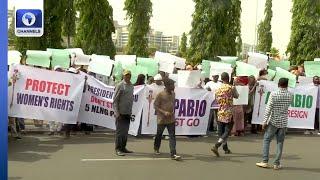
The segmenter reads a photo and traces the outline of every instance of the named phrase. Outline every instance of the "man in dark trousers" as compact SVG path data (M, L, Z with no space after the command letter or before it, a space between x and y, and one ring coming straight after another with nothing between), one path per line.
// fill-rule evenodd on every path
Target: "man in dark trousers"
M127 70L126 69L123 73L123 81L122 81L116 86L114 94L113 103L113 108L115 113L116 123L115 121L116 127L115 147L116 155L120 156L124 156L125 154L123 153L133 153L127 149L126 148L128 132L131 118L133 101L133 97L134 87L130 81L131 79L131 72Z
M288 78L280 78L278 83L279 89L278 91L272 92L269 98L264 116L263 125L263 129L265 129L263 144L263 161L255 164L259 167L266 168L268 167L270 143L274 136L276 136L277 144L276 156L274 162L273 168L276 170L281 169L280 158L281 160L282 151L285 137L286 129L288 122L288 109L291 103L292 98L292 94L288 90Z
M159 151L161 143L161 139L164 129L167 128L169 135L169 145L170 149L171 157L174 160L179 160L182 158L176 154L176 148L175 127L175 116L174 112L175 104L174 81L170 79L165 79L164 82L165 89L157 95L157 96L154 103L154 107L156 111L157 115L157 132L154 143L154 150L156 155L159 155L160 153Z

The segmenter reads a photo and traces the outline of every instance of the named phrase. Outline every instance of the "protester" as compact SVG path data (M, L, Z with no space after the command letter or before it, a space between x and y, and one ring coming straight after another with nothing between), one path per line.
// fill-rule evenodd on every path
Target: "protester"
M137 78L136 83L135 82L134 86L143 85L145 84L145 75L143 74L139 74Z
M171 158L174 160L180 160L182 156L178 156L176 153L176 149L175 128L175 116L174 112L175 104L174 81L170 79L166 79L164 82L165 88L165 90L159 93L156 98L154 103L154 107L156 111L157 115L157 132L154 143L154 150L156 155L160 154L159 150L161 145L161 140L164 129L167 128L169 135L169 142Z
M218 133L219 137L218 141L211 150L218 158L220 156L218 150L218 149L222 144L223 146L223 150L224 150L226 154L230 154L231 152L227 144L227 140L233 126L233 122L232 118L233 114L233 98L237 98L240 96L239 95L235 87L230 85L229 82L229 77L228 73L225 72L221 74L221 80L223 81L223 85L216 91L215 96L216 99L219 106L218 113Z
M159 74L158 74L153 77L154 81L155 82L150 85L150 86L153 91L152 92L152 97L155 98L159 93L163 91L165 87L164 86L161 75ZM149 94L150 93L146 92L148 95L149 97Z
M315 77L314 75L313 80L314 85L318 87L318 96L316 109L315 118L314 131L315 129L314 134L316 134L320 135L319 128L319 122L320 120L319 115L320 99L320 88L319 90L320 82L320 77L316 76Z
M245 108L245 122L249 124L251 124L251 133L253 134L257 134L257 125L253 124L252 123L252 119L255 97L256 88L257 84L254 76L249 76L249 84L248 82L249 87L248 104Z
M192 65L187 65L186 68L186 70L190 71L194 70L193 69Z
M150 85L154 83L154 78L152 76L148 77L148 79L147 84ZM160 77L161 77L161 76L160 75Z
M298 66L297 72L298 74L296 75L301 76L305 76L305 72L304 67L305 66L302 65Z
M62 123L53 121L49 121L49 134L47 135L54 135L56 131L58 134L61 131L62 127ZM64 72L64 71L61 66L58 66L58 65L54 67L54 71L59 72Z
M213 74L212 79L212 81L210 81L204 86L204 90L205 89L209 91L212 91L213 94L213 96L216 91L218 89L219 89L222 84L222 83L218 81L219 79L219 75L217 74ZM217 121L218 106L216 104L216 106L211 108L210 110L209 123L208 129L209 131L213 131L215 126L215 124Z
M263 80L268 80L268 71L264 69L262 70L260 70L258 80L257 78L258 81Z
M234 105L233 108L233 120L234 124L231 132L233 135L238 136L244 135L245 131L244 130L244 110L243 105ZM236 79L235 77L234 84L236 86L243 86L245 85L241 82L239 77L237 77Z
M277 170L282 168L280 161L282 155L282 151L285 137L286 129L288 122L288 109L291 103L292 97L288 90L288 84L289 80L286 78L280 78L278 83L279 89L278 91L272 92L269 98L264 116L263 127L265 131L263 143L263 161L255 164L259 167L266 168L268 167L270 143L274 136L276 136L277 144L276 156L274 162L273 169Z
M113 99L113 103L116 120L116 128L115 147L116 155L120 156L124 156L125 154L123 153L132 153L132 151L130 151L126 148L127 142L128 132L131 118L133 102L133 96L134 88L130 81L131 79L131 72L127 70L124 70L123 75L123 81L122 81L116 86Z
M71 130L75 130L76 129L76 125L72 124L64 124L62 128L65 132L65 136L66 138L70 138L71 132ZM70 67L66 72L74 74L79 74L79 70L76 69L72 67Z

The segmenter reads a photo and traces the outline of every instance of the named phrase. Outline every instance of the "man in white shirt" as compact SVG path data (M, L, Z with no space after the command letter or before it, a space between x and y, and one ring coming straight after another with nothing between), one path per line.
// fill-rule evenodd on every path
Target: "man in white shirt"
M203 87L206 89L210 91L214 91L218 89L222 84L222 83L217 80L219 80L219 76L218 74L214 74L212 77L212 81L210 81Z
M222 84L222 83L218 81L219 79L219 75L217 74L213 74L212 78L209 78L213 81L209 81L203 88L213 92L213 96L215 95L215 91L218 89L219 89ZM215 122L217 122L217 115L218 105L215 101L212 105L210 112L209 121L208 130L210 131L214 131L215 127ZM214 98L215 100L215 97Z

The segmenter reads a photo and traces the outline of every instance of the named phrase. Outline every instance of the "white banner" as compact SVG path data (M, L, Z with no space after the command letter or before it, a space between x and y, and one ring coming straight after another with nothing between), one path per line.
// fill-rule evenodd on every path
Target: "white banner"
M236 86L237 91L239 94L239 95L238 99L233 98L235 99L233 99L233 104L236 105L246 105L248 104L248 100L249 88L248 86Z
M201 78L201 72L197 70L190 71L186 70L179 70L178 73L178 87L193 88L198 88L196 87L200 84Z
M203 89L181 88L175 88L176 97L175 106L176 128L176 135L202 135L206 134L209 116L210 111L210 107L213 101L213 97L212 93L207 91ZM143 105L144 112L143 110L142 127L142 134L156 134L157 126L157 116L156 116L153 104L154 104L155 97L153 97L153 90L150 86L146 86L146 93Z
M249 57L248 58L248 64L249 64L253 65L259 69L267 69L268 61L268 56L263 54L257 53L248 52Z
M318 87L311 85L304 85L302 86L298 86L295 88L290 88L289 91L294 94L293 99L288 111L288 128L314 129L314 123L316 106ZM260 81L259 85L257 88L255 98L255 102L252 120L252 124L262 124L266 106L270 93L279 89L276 83L269 81Z
M82 97L82 101L79 114L79 122L85 122L83 123L93 124L108 128L115 130L115 122L113 106L113 102L114 88L116 87L111 86L107 86L101 82L94 78L90 76L87 81L87 85L86 86L85 91ZM140 123L142 108L142 102L144 91L144 86L136 86L134 90L134 100L132 112L132 119L130 125L129 134L133 135L137 135Z
M8 87L8 106L9 116L40 120L55 121L64 123L75 124L77 121L80 104L85 80L84 76L69 73L57 72L20 65L16 65L11 68L10 77L17 76L17 81L12 83L12 85Z

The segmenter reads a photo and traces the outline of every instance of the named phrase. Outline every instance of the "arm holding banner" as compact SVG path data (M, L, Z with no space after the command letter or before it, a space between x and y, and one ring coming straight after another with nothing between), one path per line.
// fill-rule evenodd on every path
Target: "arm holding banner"
M239 97L239 94L235 86L233 86L233 91L232 89L233 93L233 97L236 99L240 98Z

